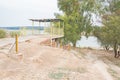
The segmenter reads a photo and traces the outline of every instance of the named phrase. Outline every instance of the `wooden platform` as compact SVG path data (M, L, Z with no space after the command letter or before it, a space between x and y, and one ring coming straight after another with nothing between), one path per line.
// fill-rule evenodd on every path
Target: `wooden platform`
M59 39L60 39L64 37L63 35L61 36L54 36L53 35L52 40L56 39L54 40Z

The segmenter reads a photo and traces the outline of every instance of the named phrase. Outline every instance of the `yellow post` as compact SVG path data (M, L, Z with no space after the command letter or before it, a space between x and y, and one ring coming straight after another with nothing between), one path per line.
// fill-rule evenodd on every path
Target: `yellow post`
M18 53L18 35L16 33L15 39L16 43L15 41L16 45L16 53Z

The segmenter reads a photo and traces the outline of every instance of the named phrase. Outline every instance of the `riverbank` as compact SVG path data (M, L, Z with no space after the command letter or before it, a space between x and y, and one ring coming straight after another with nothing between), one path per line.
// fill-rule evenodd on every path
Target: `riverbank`
M120 60L113 57L113 53L111 52L107 52L103 50L89 49L80 49L67 51L60 48L58 48L47 46L42 45L39 43L43 41L47 38L44 36L37 36L25 41L19 43L19 51L20 55L16 54L11 52L9 57L0 52L0 80L119 80L120 69L120 65L119 64ZM8 47L9 45L5 46Z

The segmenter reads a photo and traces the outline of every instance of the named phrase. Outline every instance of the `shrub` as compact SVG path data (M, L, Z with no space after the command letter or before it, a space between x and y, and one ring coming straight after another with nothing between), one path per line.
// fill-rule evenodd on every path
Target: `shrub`
M6 36L6 31L2 30L0 30L0 38L5 38Z
M15 37L16 33L19 37L20 35L20 31L11 31L10 34L11 37Z

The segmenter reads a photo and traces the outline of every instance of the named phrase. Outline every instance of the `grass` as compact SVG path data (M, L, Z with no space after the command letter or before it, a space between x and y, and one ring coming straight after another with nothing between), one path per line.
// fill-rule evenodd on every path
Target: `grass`
M54 71L48 74L49 78L57 80L66 79L64 80L69 80L69 74L73 73L73 72L81 74L86 73L88 71L86 69L82 67L80 67L72 69L68 68L57 68L56 71Z
M116 75L117 73L117 72L110 68L108 68L108 72L112 74L112 76Z
M115 65L119 67L120 67L120 59L118 58L114 58L114 56L104 56L104 58L108 59L110 61Z
M120 80L120 77L118 73L112 69L110 68L108 68L108 72L117 80Z
M62 71L67 72L77 72L82 73L86 73L88 71L83 67L79 67L77 68L72 69L68 68L58 68L58 70L64 72Z
M80 57L84 58L86 56L85 52L82 51L82 48L75 48L74 50L79 54L76 54L76 57Z
M10 31L10 36L13 37L15 37L16 33L19 37L21 33L19 32L21 31L12 31L11 33Z
M82 73L86 73L87 71L85 68L81 67L80 67L76 69L76 72Z
M5 38L6 36L6 31L0 29L0 38Z
M48 77L49 75L49 78L59 80L63 78L64 78L65 74L66 73L60 72L51 72L53 73L49 73Z

